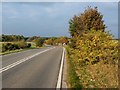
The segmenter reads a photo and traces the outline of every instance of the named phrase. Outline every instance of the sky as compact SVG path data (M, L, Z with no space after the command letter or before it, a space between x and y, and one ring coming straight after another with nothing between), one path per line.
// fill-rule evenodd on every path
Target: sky
M35 36L33 35L45 37L60 36L70 36L68 29L69 29L69 20L75 15L79 15L84 12L85 9L89 6L93 7L97 6L99 11L100 11L103 16L103 20L104 20L107 27L106 30L111 30L110 33L112 33L115 37L116 39L118 36L118 3L116 2L112 3L114 2L6 2L2 3L2 13L0 13L0 16L2 16L2 33L5 34L17 34L27 36Z

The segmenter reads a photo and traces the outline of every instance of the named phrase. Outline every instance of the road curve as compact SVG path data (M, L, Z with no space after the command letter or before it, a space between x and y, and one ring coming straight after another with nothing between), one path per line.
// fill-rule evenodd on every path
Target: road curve
M53 49L51 49L36 56L31 58L30 59L15 66L6 71L2 72L2 87L5 88L55 88L56 86L58 75L60 64L60 60L61 62L63 48L61 47L57 47L53 48L51 47L47 47L47 48L29 50L14 54L8 55L2 57L3 65L3 67L8 66L8 65L13 63L24 58L39 52L43 51L47 49L51 48Z

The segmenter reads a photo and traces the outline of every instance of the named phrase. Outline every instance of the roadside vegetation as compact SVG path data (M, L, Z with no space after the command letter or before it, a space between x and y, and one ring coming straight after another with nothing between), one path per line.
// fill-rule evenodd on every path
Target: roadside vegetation
M6 35L2 34L0 41L1 40L0 46L1 44L1 53L0 54L3 54L1 55L12 53L21 51L25 50L32 49L36 48L36 46L35 42L33 42L36 40L33 39L39 39L37 38L39 37L32 36L36 38L32 39L34 40L34 41L33 41L31 39L32 37L25 37L21 35ZM29 39L29 43L28 41Z
M71 37L69 45L66 48L67 54L68 72L68 87L71 88L79 89L82 88L118 88L118 40L114 40L112 35L107 31L106 30L106 26L104 23L103 19L103 15L99 12L97 7L93 8L89 7L80 15L75 15L71 20L70 18L69 26L69 30Z
M68 37L60 36L62 37L53 37L46 40L45 39L45 44L50 45L57 45L55 46L60 45L67 45L69 41L68 42Z
M0 45L0 54L4 55L5 54L14 53L12 52L17 52L30 49L40 48L42 47L56 45L54 46L66 44L68 43L68 41L67 37L62 37L64 36L58 37L43 37L35 36L29 37L25 37L22 35L6 35L2 34L0 37L0 42L1 40Z

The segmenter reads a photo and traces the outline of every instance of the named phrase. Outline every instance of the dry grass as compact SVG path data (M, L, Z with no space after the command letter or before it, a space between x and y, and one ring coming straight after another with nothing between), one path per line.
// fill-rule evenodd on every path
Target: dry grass
M96 88L94 87L99 88L117 88L118 86L118 65L107 64L99 63L95 65L89 65L85 67L77 69L77 71L76 71L83 86L83 87L88 88Z

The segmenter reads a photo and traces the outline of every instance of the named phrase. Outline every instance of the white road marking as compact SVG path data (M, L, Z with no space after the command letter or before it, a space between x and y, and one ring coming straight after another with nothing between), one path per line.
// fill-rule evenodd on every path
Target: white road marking
M63 50L63 51L61 63L59 73L57 83L56 90L60 90L62 82L62 75L63 69L64 57L65 53L64 55L65 49L64 47Z
M0 73L1 73L11 68L16 66L17 65L30 59L40 54L50 50L54 48L56 47L54 47L52 48L50 48L43 51L37 53L31 56L29 56L18 61L7 66L0 69Z

